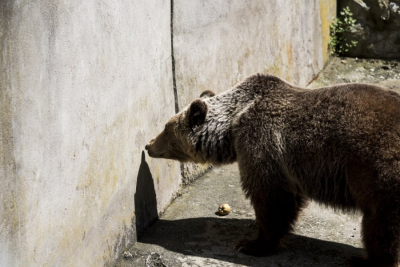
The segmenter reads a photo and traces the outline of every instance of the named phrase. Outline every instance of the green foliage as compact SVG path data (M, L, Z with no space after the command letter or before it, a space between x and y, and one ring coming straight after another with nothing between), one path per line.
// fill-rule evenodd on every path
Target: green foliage
M345 7L340 13L341 16L339 18L335 18L330 27L330 40L328 44L328 48L330 51L331 55L340 55L346 52L351 48L356 46L358 42L354 40L349 40L345 37L346 33L352 32L355 27L355 22L357 21L353 18L353 14L350 10L349 7Z

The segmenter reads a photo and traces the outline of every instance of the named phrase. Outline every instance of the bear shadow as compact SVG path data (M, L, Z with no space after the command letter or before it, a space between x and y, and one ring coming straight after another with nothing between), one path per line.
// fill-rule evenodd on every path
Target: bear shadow
M136 191L134 196L135 210L135 224L136 228L137 238L138 239L143 235L147 228L153 224L158 218L157 203L155 190L154 186L154 182L149 166L145 160L145 153L146 152L142 151L141 159L141 163L139 169L137 179Z
M326 267L348 266L348 259L354 256L363 256L363 250L349 245L316 239L304 236L293 234L288 235L283 242L287 248L280 248L272 254L264 257L256 257L245 255L234 250L234 246L239 240L253 238L256 231L254 220L246 219L232 219L224 217L208 217L206 218L194 218L175 220L170 220L160 219L153 226L140 240L141 243L151 244L163 247L167 250L179 253L184 255L200 257L218 260L246 266L328 266Z

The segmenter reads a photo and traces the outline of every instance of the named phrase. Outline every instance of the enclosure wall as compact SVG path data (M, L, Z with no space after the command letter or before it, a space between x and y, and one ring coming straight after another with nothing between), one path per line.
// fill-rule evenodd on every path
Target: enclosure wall
M177 88L180 108L185 106L198 96L204 90L224 91L242 80L249 75L256 73L267 73L276 75L293 83L304 86L321 70L329 58L327 49L329 37L329 25L336 16L336 0L304 0L256 1L226 0L196 1L174 0L174 33L173 37Z
M333 1L312 0L252 1L232 0L214 1L119 0L52 1L0 0L0 198L0 266L94 266L111 265L120 254L166 207L181 184L181 165L174 161L150 159L143 150L146 143L163 129L165 122L179 109L197 97L206 88L220 93L249 75L257 72L275 74L296 84L305 85L320 71L327 60L326 37L328 22L334 17L336 9Z

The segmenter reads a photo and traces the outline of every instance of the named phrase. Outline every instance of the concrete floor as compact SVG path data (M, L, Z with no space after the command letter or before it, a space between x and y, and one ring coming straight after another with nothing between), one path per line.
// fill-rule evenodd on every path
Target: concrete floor
M241 190L237 165L216 167L185 189L181 197L177 198L158 221L153 225L137 243L124 253L124 257L116 265L120 267L144 266L273 266L345 266L346 260L350 255L362 255L360 239L360 217L356 215L347 215L334 212L330 209L312 203L303 211L295 228L295 232L287 237L283 243L288 247L279 250L276 255L265 257L253 257L238 253L233 249L235 242L252 236L256 233L254 212L248 200L246 200ZM215 214L218 206L223 203L229 203L233 211L229 215L222 217Z
M360 233L360 223L361 219L359 214L344 214L311 202L303 211L295 227L294 233L286 237L284 241L286 248L281 248L276 254L266 257L253 257L236 252L233 248L236 242L253 236L256 232L254 211L242 193L237 165L231 165L220 167L215 167L208 173L183 190L183 194L175 200L162 216L139 240L136 244L123 253L116 266L120 267L141 266L151 267L160 266L315 266L346 266L346 261L351 255L363 255ZM344 59L334 58L325 69L309 87L313 88L330 84L349 82L361 82L378 83L396 91L400 92L400 61L391 61ZM228 203L233 210L229 215L222 217L215 214L221 203Z

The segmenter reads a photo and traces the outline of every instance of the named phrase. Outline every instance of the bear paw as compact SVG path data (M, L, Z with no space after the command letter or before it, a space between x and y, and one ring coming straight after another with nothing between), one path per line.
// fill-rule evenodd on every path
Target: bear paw
M267 242L257 239L255 240L243 240L237 243L234 248L239 252L249 255L256 256L265 256L271 254L274 249L270 246L269 246Z

